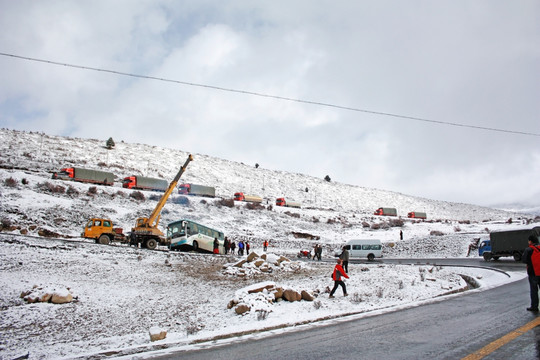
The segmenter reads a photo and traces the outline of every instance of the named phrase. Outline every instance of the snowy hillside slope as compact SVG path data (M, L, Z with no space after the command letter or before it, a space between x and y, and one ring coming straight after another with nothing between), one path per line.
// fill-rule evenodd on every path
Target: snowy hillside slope
M351 237L377 237L384 241L393 241L399 239L398 231L403 230L409 237L428 237L434 230L446 234L457 232L468 233L467 223L479 223L482 232L504 223L510 218L525 218L521 214L461 203L453 203L409 196L394 192L332 182L296 173L265 169L263 164L259 167L193 153L194 159L189 165L180 182L193 183L214 186L218 197L231 199L236 191L263 197L265 207L261 210L248 210L244 203L237 202L234 208L222 207L217 199L201 199L194 196L183 202L177 192L172 195L164 209L160 226L164 229L167 223L183 218L188 218L221 230L233 238L245 237L254 241L270 240L276 244L283 243L288 252L320 242L327 245L327 251ZM190 149L176 150L141 144L127 144L116 138L116 147L110 151L105 148L106 139L80 139L2 129L0 133L0 180L2 221L32 234L43 228L59 234L77 237L88 218L96 216L110 217L117 225L129 231L138 216L148 216L161 195L145 191L145 201L136 200L129 196L133 190L122 189L120 181L126 176L141 175L171 180L187 158ZM115 186L97 186L97 194L88 194L92 185L51 179L52 173L70 165L113 172L116 176ZM396 207L405 225L400 227L388 226L388 218L371 215L379 207ZM282 196L302 204L302 209L275 207L275 199ZM406 218L408 211L422 211L428 214L428 222L410 221ZM51 186L62 186L65 191L61 193L49 190ZM8 178L15 179L16 186L5 186ZM293 233L310 234L313 238L297 237ZM374 224L382 224L382 230L371 230ZM478 238L478 225L472 232Z

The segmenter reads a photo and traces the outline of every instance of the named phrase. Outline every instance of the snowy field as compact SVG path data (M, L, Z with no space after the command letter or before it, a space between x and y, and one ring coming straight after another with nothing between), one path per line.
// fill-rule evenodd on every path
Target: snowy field
M0 267L2 291L0 295L0 358L11 359L28 354L30 359L87 358L93 356L132 357L142 352L184 346L206 339L225 338L264 329L277 329L291 325L314 325L344 316L360 316L443 299L438 295L459 296L469 286L464 278L473 279L478 291L522 278L525 272L507 275L485 270L402 265L352 264L347 282L349 297L343 298L339 288L335 299L328 299L333 263L302 261L296 258L297 251L322 244L324 258L333 259L334 251L351 238L380 239L384 245L383 253L386 258L478 257L476 250L469 253L469 246L495 230L531 227L540 219L535 215L413 197L398 193L331 182L303 175L270 170L195 154L181 181L216 186L216 199L185 198L174 192L162 212L161 229L174 220L187 218L221 230L233 240L249 240L255 253L263 256L262 241L271 242L266 260L233 266L246 257L174 252L137 249L119 244L104 246L79 237L83 227L90 217L108 217L128 232L137 217L148 215L156 205L159 194L144 191L144 199L136 199L118 183L124 176L141 175L172 179L189 152L118 142L114 150L104 149L105 140L74 139L1 129L0 134ZM50 179L52 173L68 165L112 171L117 176L115 186L96 186ZM314 300L268 302L274 296L272 289L249 295L248 290L262 286L308 292ZM232 207L221 206L220 199L230 199L237 190L265 198L262 208L252 209L239 201ZM30 303L20 295L32 298L55 292L72 295L73 301L64 304ZM275 198L283 196L302 203L301 210L274 206ZM373 216L373 211L382 206L398 208L398 217ZM429 215L427 221L406 219L408 211L424 211ZM149 335L166 329L166 339L151 342ZM250 310L239 316L234 309L242 303Z

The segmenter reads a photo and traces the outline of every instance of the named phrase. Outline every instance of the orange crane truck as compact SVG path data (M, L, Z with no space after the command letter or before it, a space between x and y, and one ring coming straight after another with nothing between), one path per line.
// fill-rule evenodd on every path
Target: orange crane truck
M168 245L167 239L162 231L158 229L158 226L160 219L161 212L168 198L175 188L181 176L184 172L189 162L193 160L193 156L190 154L184 164L171 182L154 209L148 218L142 217L137 219L135 226L131 231L130 238L130 244L135 245L141 244L141 248L147 248L152 250L156 248L158 244L163 245Z

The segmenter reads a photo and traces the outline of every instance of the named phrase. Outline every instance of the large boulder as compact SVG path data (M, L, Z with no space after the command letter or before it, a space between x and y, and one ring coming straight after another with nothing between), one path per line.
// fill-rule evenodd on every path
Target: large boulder
M157 327L153 327L149 329L150 340L152 341L156 341L165 339L167 334L167 331L168 330Z
M242 315L247 312L249 312L251 308L246 304L240 304L236 306L235 310L236 314L241 315Z
M303 298L302 297L301 294L296 291L291 289L284 290L282 298L290 302L299 301Z
M312 295L308 292L304 290L301 291L301 296L302 300L309 301L314 301L314 296Z
M71 293L66 289L62 290L58 290L53 293L50 299L51 302L55 304L62 304L69 303L73 301L73 297Z
M254 252L250 253L247 257L247 262L252 262L258 258L259 258L259 255Z

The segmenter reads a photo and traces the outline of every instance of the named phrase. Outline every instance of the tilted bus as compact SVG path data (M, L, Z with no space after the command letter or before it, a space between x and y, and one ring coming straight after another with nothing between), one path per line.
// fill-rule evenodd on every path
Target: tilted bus
M187 219L183 219L168 224L167 229L167 239L170 244L169 246L171 250L175 250L188 251L192 250L196 251L200 250L204 251L213 252L213 247L214 241L217 237L219 244L219 250L220 254L224 254L224 236L223 232L211 228Z

